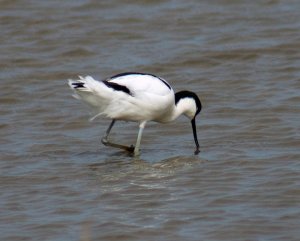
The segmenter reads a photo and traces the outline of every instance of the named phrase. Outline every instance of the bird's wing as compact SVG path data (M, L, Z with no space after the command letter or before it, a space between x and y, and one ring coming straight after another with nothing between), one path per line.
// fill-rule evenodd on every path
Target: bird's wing
M136 73L128 72L130 73L125 73L119 74L108 79L106 81L120 85L125 87L131 92L131 97L126 100L127 111L133 110L133 114L127 119L134 119L134 118L142 120L159 120L164 115L168 112L171 111L175 103L173 90L167 82L163 79L156 76L150 74Z
M124 86L129 89L130 92L135 96L142 94L145 95L146 93L160 96L164 96L170 94L171 91L173 91L169 84L163 79L153 75L148 74L136 73L124 73L112 77L106 80L109 82L115 83L119 85Z

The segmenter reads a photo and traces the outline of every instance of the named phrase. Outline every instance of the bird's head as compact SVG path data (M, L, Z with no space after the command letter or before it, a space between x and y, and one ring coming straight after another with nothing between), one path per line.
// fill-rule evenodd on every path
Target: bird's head
M195 154L198 154L200 151L200 146L198 142L196 126L195 120L196 116L201 112L202 106L201 102L197 95L193 92L189 91L180 91L175 94L175 103L178 108L180 105L180 109L182 109L182 113L190 119L191 121L193 132L194 139L196 147Z

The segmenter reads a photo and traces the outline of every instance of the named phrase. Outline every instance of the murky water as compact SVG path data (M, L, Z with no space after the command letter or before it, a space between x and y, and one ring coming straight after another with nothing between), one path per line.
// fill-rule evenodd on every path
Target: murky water
M124 1L41 1L1 0L0 5L1 46L0 65L1 96L0 141L0 239L8 241L29 240L268 240L299 240L300 234L300 50L300 1L236 1L232 0L204 1L130 0ZM203 103L203 109L198 119L198 133L202 151L199 156L193 156L194 146L190 123L183 117L168 125L148 123L143 137L141 158L135 160L123 152L100 145L100 141L110 121L101 118L89 123L89 114L84 105L72 98L66 79L88 74L100 79L125 71L142 71L156 74L168 80L175 90L189 89L198 93ZM133 144L137 133L137 124L118 122L113 132L113 138L125 144Z

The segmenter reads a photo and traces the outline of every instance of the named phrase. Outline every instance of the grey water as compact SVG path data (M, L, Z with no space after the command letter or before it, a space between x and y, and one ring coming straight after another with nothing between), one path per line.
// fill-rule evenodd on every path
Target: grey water
M240 1L230 0L200 1L154 0L99 1L85 0L73 1L1 0L0 5L0 94L0 239L8 241L31 240L210 240L270 240L299 240L300 234L300 15L300 2L291 0ZM119 150L103 146L100 141L111 121L101 118L89 123L90 114L87 108L73 97L66 80L81 75L90 75L97 79L102 79L124 71L135 71L153 73L167 80L176 91L184 89L195 91L200 97L204 108L197 119L198 135L202 152L197 156L193 156L194 144L190 123L183 117L170 124L149 123L144 131L140 158L134 158ZM112 134L113 139L129 145L134 143L138 129L137 123L117 122Z

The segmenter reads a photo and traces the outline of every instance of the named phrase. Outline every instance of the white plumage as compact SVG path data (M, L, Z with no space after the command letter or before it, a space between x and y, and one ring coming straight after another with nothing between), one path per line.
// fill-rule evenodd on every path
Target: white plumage
M107 131L106 135L102 140L103 144L125 149L130 151L134 151L135 155L139 154L139 148L143 129L147 121L154 121L163 123L172 121L182 114L190 118L192 122L194 138L196 145L196 149L195 153L199 152L195 122L195 116L201 111L201 102L195 93L188 91L182 91L175 94L173 90L165 80L154 75L141 73L128 72L116 75L103 81L98 81L89 76L83 77L79 76L79 80L69 80L69 85L75 92L74 97L81 100L90 106L96 112L94 118L102 115L113 120ZM140 123L140 129L135 147L129 147L109 142L108 137L110 131L116 120L134 121Z

